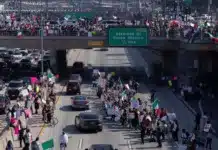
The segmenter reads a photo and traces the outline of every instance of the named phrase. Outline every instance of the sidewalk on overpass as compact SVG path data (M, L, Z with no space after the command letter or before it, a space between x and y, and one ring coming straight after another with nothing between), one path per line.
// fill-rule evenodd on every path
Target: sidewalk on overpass
M179 122L180 128L180 132L183 128L186 129L190 132L193 130L195 123L194 124L195 116L191 110L187 108L187 106L181 101L183 100L179 99L178 98L170 89L166 88L156 88L157 92L156 95L157 97L160 101L160 106L167 109L167 110L171 112L175 112ZM213 138L212 149L218 149L218 138L214 137Z

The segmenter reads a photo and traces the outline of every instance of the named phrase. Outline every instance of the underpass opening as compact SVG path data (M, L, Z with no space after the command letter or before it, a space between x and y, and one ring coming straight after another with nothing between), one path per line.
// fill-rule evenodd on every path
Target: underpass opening
M73 68L73 64L76 62L83 62L85 67L84 66L84 70L83 77L88 78L90 78L92 73L93 69L97 69L101 72L109 73L112 72L116 72L117 76L123 77L121 78L124 79L128 79L132 76L136 79L140 79L145 77L144 60L136 49L131 48L104 48L102 51L101 48L95 48L91 49L74 49L68 50L67 56L67 67L70 75L74 72Z

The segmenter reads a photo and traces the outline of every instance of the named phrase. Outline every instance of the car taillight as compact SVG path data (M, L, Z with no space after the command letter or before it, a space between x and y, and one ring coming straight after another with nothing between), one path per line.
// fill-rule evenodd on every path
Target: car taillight
M76 101L72 100L72 104L75 104L75 102Z
M85 104L88 104L88 101L85 101Z

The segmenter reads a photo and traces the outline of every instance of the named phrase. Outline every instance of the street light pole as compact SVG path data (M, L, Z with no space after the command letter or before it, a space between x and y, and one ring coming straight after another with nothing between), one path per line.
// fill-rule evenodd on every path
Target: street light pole
M41 29L40 37L41 43L41 74L43 77L44 71L44 62L43 61L44 53L43 48L44 50L43 36L43 19L42 21L43 13L42 15L43 11L43 8L41 11L40 23ZM41 4L42 4L42 0L41 0Z

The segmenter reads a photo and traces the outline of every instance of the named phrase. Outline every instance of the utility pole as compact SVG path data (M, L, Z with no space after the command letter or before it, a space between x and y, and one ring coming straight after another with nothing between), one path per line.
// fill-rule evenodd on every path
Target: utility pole
M208 14L212 13L211 12L212 0L208 0Z
M162 0L161 2L162 4L162 6L163 16L165 20L166 12L166 0Z
M43 36L44 36L43 33L44 35L43 24L43 19L42 21L43 17L42 19L43 15L43 8L41 11L40 23L41 29L40 28L41 32L40 34L41 46L41 74L43 78L44 70L44 60L43 62L44 53L43 48L44 50ZM42 0L41 0L41 4L42 2Z
M19 10L20 20L22 16L22 0L19 0Z
M48 0L45 0L46 6L46 19L48 19Z

